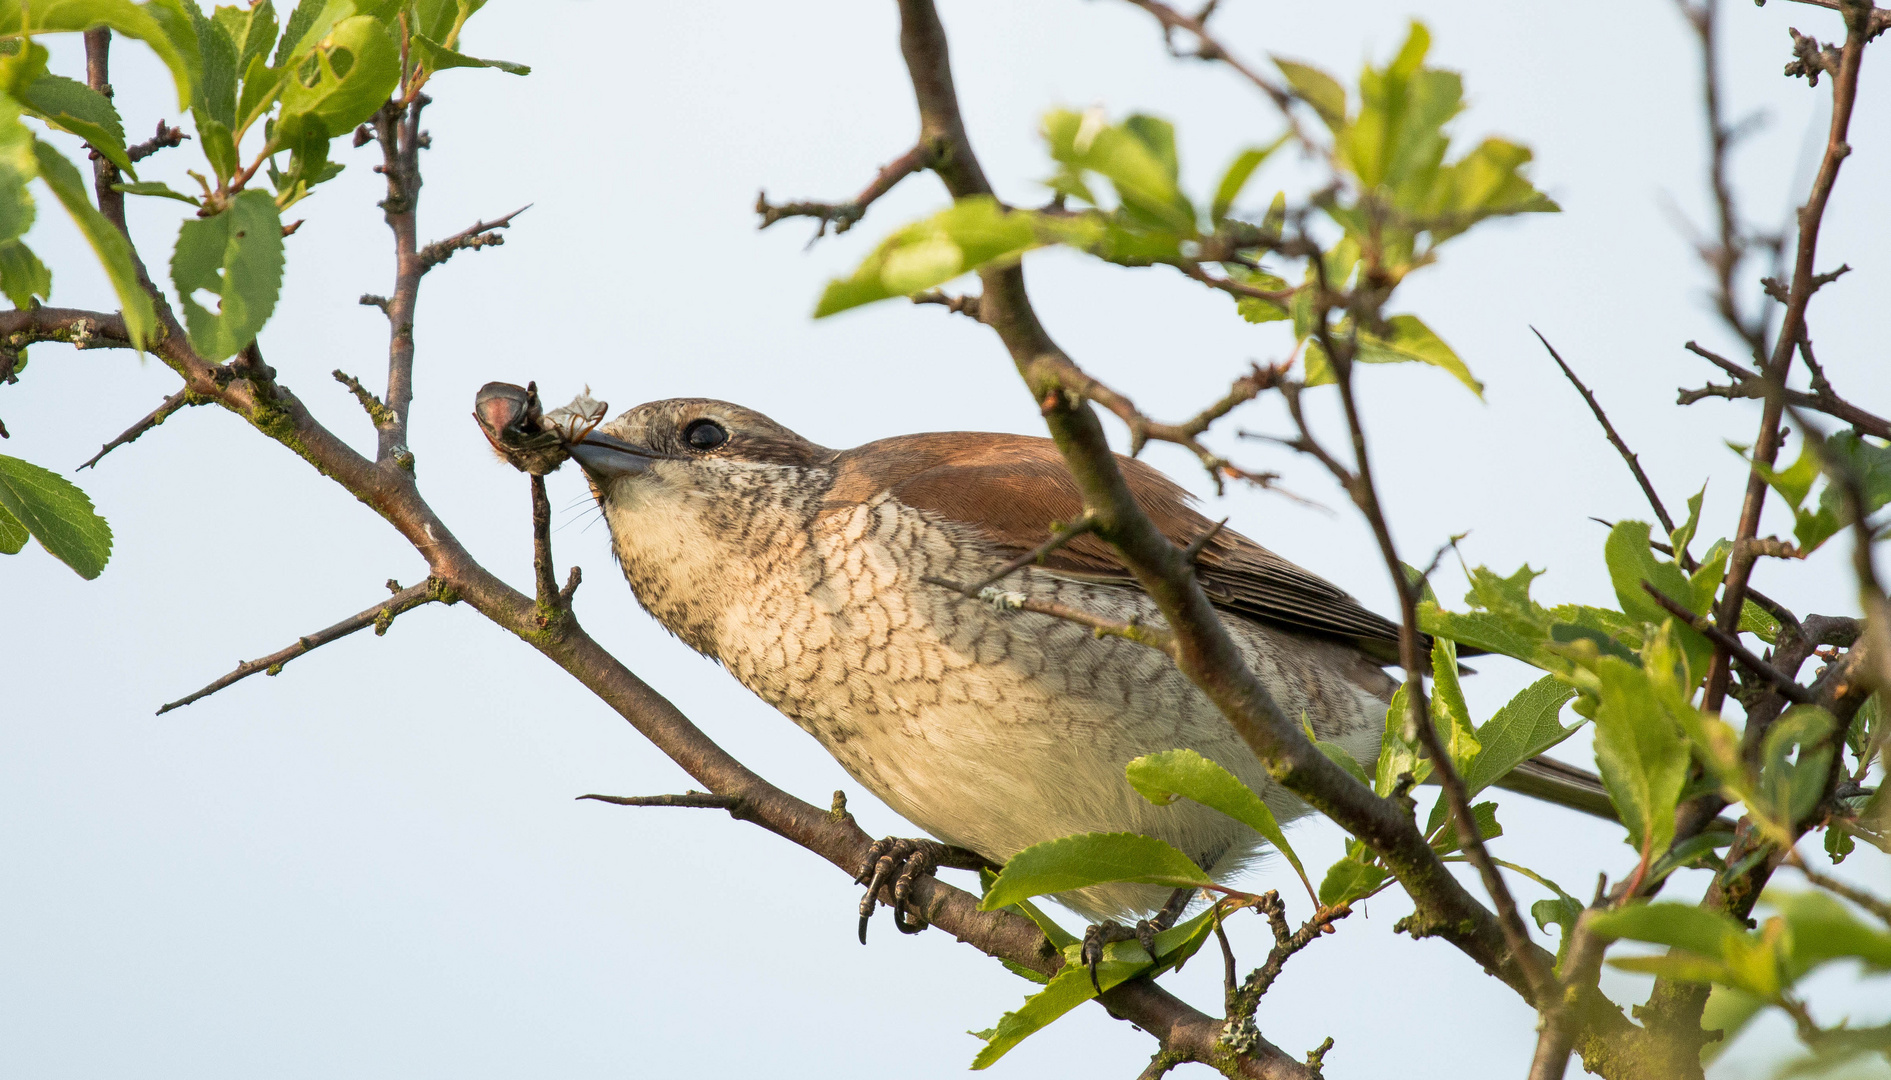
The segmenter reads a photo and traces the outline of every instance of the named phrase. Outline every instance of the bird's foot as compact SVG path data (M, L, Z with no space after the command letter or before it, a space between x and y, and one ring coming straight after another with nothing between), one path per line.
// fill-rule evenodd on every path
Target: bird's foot
M1130 928L1109 920L1086 928L1079 957L1088 971L1094 989L1101 994L1098 978L1098 966L1105 957L1105 947L1112 943L1135 940L1152 959L1156 954L1155 937L1164 927L1156 920L1144 918Z
M922 918L908 912L906 903L913 883L921 877L932 874L954 851L946 845L932 840L887 837L876 842L870 848L856 877L856 883L866 885L866 892L860 904L859 941L865 945L869 921L881 889L891 880L893 888L892 909L896 928L903 934L917 934L928 925Z

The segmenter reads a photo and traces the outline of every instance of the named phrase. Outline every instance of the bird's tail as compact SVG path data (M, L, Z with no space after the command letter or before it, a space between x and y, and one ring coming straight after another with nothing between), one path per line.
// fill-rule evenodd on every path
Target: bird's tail
M1584 769L1557 761L1545 755L1524 762L1496 783L1498 787L1618 823L1620 819L1599 776Z

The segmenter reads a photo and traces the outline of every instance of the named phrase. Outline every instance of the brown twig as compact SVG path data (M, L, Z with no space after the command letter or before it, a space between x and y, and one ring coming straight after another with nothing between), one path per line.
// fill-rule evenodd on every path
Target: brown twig
M354 394L373 424L378 428L393 422L395 416L378 397L355 377L336 368L331 375Z
M950 295L938 290L929 290L913 294L911 300L914 304L943 306L951 313L965 316L975 320L979 320L979 297L975 295Z
M974 597L1019 569L1032 565L1076 539L1094 532L1097 523L1094 515L1087 513L1068 525L1055 528L1051 536L1034 548L1007 562L976 583L957 590Z
M1684 346L1690 351L1710 361L1737 380L1726 386L1709 383L1699 390L1679 390L1678 404L1687 405L1706 398L1770 400L1775 397L1792 407L1823 413L1845 422L1865 434L1891 440L1891 422L1859 407L1836 394L1822 377L1815 379L1812 393L1777 386L1759 374L1690 341ZM1803 346L1800 355L1809 355L1809 346ZM1817 372L1816 365L1808 365Z
M306 653L371 626L375 627L377 636L385 633L395 617L417 607L436 602L450 604L458 602L459 597L447 583L438 578L432 577L420 584L402 590L389 581L393 594L385 601L315 633L301 637L292 645L262 658L239 663L235 670L195 692L157 709L157 716L192 703L259 672L277 675L286 663Z
M180 129L169 126L161 119L157 125L156 132L152 138L131 146L127 150L127 156L130 161L136 162L155 153L161 149L180 145L182 141L191 137Z
M1863 890L1814 869L1807 863L1794 847L1788 850L1783 861L1797 870L1812 884L1835 894L1869 912L1881 921L1891 927L1891 904Z
M880 169L873 180L853 199L844 203L794 202L778 205L768 203L765 192L758 193L755 211L761 218L759 229L765 229L784 218L809 217L818 219L817 232L810 242L824 235L831 223L836 234L845 233L864 216L869 206L908 176L931 166L936 150L929 144L922 141Z
M1023 593L1004 590L989 586L979 589L968 584L928 575L921 578L922 582L957 593L969 600L990 604L1001 611L1023 611L1065 620L1085 627L1100 635L1119 637L1157 649L1173 657L1177 652L1173 636L1158 628L1106 618L1065 604L1032 598Z
M202 399L193 399L190 389L186 388L178 391L165 399L159 406L102 447L98 452L80 466L79 470L94 467L103 456L118 447L132 442L151 429L161 424L173 413L184 406L204 404Z
M1708 617L1696 614L1684 605L1663 593L1650 582L1642 581L1641 586L1660 606L1727 652L1736 660L1769 681L1787 698L1797 704L1812 704L1816 701L1810 692L1771 664L1754 654L1741 643L1736 636L1726 633Z
M1616 431L1595 396L1536 328L1530 327L1566 377L1582 396L1604 431L1606 437L1622 457L1644 494L1666 534L1674 533L1676 526L1647 475L1640 465L1638 458Z
M739 818L744 816L741 812L744 806L743 800L738 796L713 794L693 790L683 794L668 794L645 796L617 796L597 794L587 794L576 797L577 801L589 800L624 806L641 807L674 807L722 809Z
M471 226L442 240L429 243L420 249L417 255L421 274L447 261L458 251L503 245L504 237L495 231L508 228L514 218L530 209L531 203L490 222L477 221Z

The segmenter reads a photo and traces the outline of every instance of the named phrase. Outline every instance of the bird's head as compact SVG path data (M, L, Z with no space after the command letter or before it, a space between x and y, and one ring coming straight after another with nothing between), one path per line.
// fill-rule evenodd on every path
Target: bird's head
M585 473L596 495L608 510L693 494L728 494L731 487L746 488L758 482L793 483L798 473L830 463L836 453L813 443L753 409L713 399L683 398L650 402L631 409L586 434L566 448Z

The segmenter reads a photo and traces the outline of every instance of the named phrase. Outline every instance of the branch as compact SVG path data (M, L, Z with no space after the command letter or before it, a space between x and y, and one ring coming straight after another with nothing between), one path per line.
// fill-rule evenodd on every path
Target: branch
M1238 988L1229 988L1227 1014L1232 1023L1238 1023L1241 1017L1250 1022L1261 1000L1282 972L1287 961L1332 928L1333 924L1351 914L1351 906L1345 903L1320 908L1296 931L1288 932L1283 907L1276 892L1271 891L1263 895L1257 907L1269 920L1276 942L1262 966L1251 972Z
M155 409L105 445L99 451L74 471L94 467L100 459L115 448L132 442L151 429L161 424L173 413L182 407L205 404L203 399L194 396L188 387L169 396Z
M1870 11L1870 20L1867 38L1874 38L1891 26L1891 10L1873 7ZM1842 11L1847 10L1843 0L1789 0L1795 2L1825 8L1829 10Z
M445 262L460 250L476 250L483 247L504 245L504 237L495 231L507 228L515 217L532 207L528 204L492 222L477 221L471 226L443 240L432 242L420 249L417 255L420 273L424 273Z
M907 177L933 165L935 152L933 147L922 141L880 169L873 180L853 199L845 203L794 202L777 205L768 203L765 191L759 192L754 211L762 217L758 229L766 229L778 221L793 217L810 217L818 219L817 231L810 243L824 235L831 222L837 235L846 232L863 217L869 206Z
M1676 526L1635 455L1616 431L1596 398L1538 330L1531 326L1532 331L1539 339L1566 377L1579 392L1602 427L1608 439L1622 457L1642 490L1666 534L1674 533Z
M1815 378L1815 390L1809 393L1778 386L1759 374L1690 341L1684 347L1710 361L1737 380L1728 386L1708 384L1699 390L1679 390L1678 404L1687 405L1706 398L1771 400L1777 398L1791 407L1819 412L1841 420L1864 433L1884 439L1891 439L1891 422L1854 405L1836 394L1822 378ZM1802 337L1802 353L1810 362L1809 349ZM1816 364L1808 364L1817 373Z
M1099 517L1098 534L1115 547L1141 587L1159 607L1174 638L1178 669L1213 701L1279 782L1377 851L1414 899L1419 912L1408 924L1415 932L1441 935L1527 995L1531 990L1492 913L1470 896L1431 849L1404 808L1380 799L1314 747L1251 671L1192 573L1190 564L1137 507L1118 468L1096 414L1086 404L1097 384L1070 360L1044 330L1029 302L1020 268L982 268L981 320L998 332L1040 408L1088 507ZM930 0L901 0L901 43L920 110L921 140L942 147L935 169L955 199L992 192L965 133L952 80L944 32Z
M291 646L256 660L239 663L235 670L193 693L163 706L156 713L161 715L215 693L256 673L279 674L286 663L308 652L371 626L375 627L377 636L383 635L396 617L414 608L436 602L451 604L458 602L459 597L447 583L431 576L426 582L401 590L391 579L388 584L393 595L381 604L371 607L327 628L297 639Z
M1189 16L1158 0L1127 0L1132 4L1154 16L1163 29L1165 42L1174 56L1225 63L1264 94L1275 106L1286 121L1297 142L1310 149L1317 144L1302 129L1290 106L1297 96L1288 88L1264 76L1235 56L1207 29L1206 20L1216 5L1211 2L1198 16ZM1173 33L1178 30L1186 31L1199 43L1193 52L1179 52L1173 44Z
M0 380L13 383L13 361L19 350L37 342L52 341L66 342L79 350L108 348L131 349L128 332L121 314L63 308L37 307L0 312Z
M135 162L151 155L164 148L179 146L182 140L192 138L180 129L168 126L164 121L159 120L154 137L127 148L128 159Z
M692 790L683 794L670 794L647 796L616 796L597 794L578 795L577 801L590 800L625 806L642 807L654 806L723 809L738 819L744 819L743 801L737 796L711 794Z
M338 369L331 372L333 378L349 389L356 397L374 425L379 428L393 423L395 418L393 413L372 391L368 389L355 377Z
M395 242L395 281L384 309L390 324L389 358L385 402L392 419L380 427L376 464L411 470L415 461L407 443L408 418L413 398L413 321L420 281L428 268L420 253L417 240L417 205L421 179L417 157L424 135L418 128L421 112L431 99L416 89L405 100L388 102L371 118L384 162L375 169L386 177L386 195L380 205Z
M1663 608L1703 635L1738 661L1769 681L1787 698L1797 704L1814 704L1815 700L1810 692L1796 683L1793 679L1750 651L1734 636L1723 631L1708 617L1696 614L1682 604L1663 593L1650 582L1644 580L1640 586Z
M1866 910L1891 927L1891 904L1845 882L1822 873L1809 866L1794 847L1787 852L1784 862L1797 870L1812 884L1835 894Z
M1813 294L1818 237L1825 210L1843 162L1852 151L1847 139L1865 46L1873 33L1874 9L1864 4L1847 4L1843 9L1848 31L1838 70L1832 80L1833 107L1825 152L1808 198L1798 213L1799 233L1788 303L1769 360L1759 374L1769 383L1783 390L1798 341L1806 334L1806 310ZM1753 450L1752 465L1734 542L1755 538L1769 487L1760 469L1775 465L1781 441L1780 422L1784 406L1783 395L1768 396ZM1729 566L1716 619L1720 630L1736 634L1755 556L1736 551ZM1707 676L1703 708L1717 714L1724 700L1730 671L1727 650L1717 646Z

